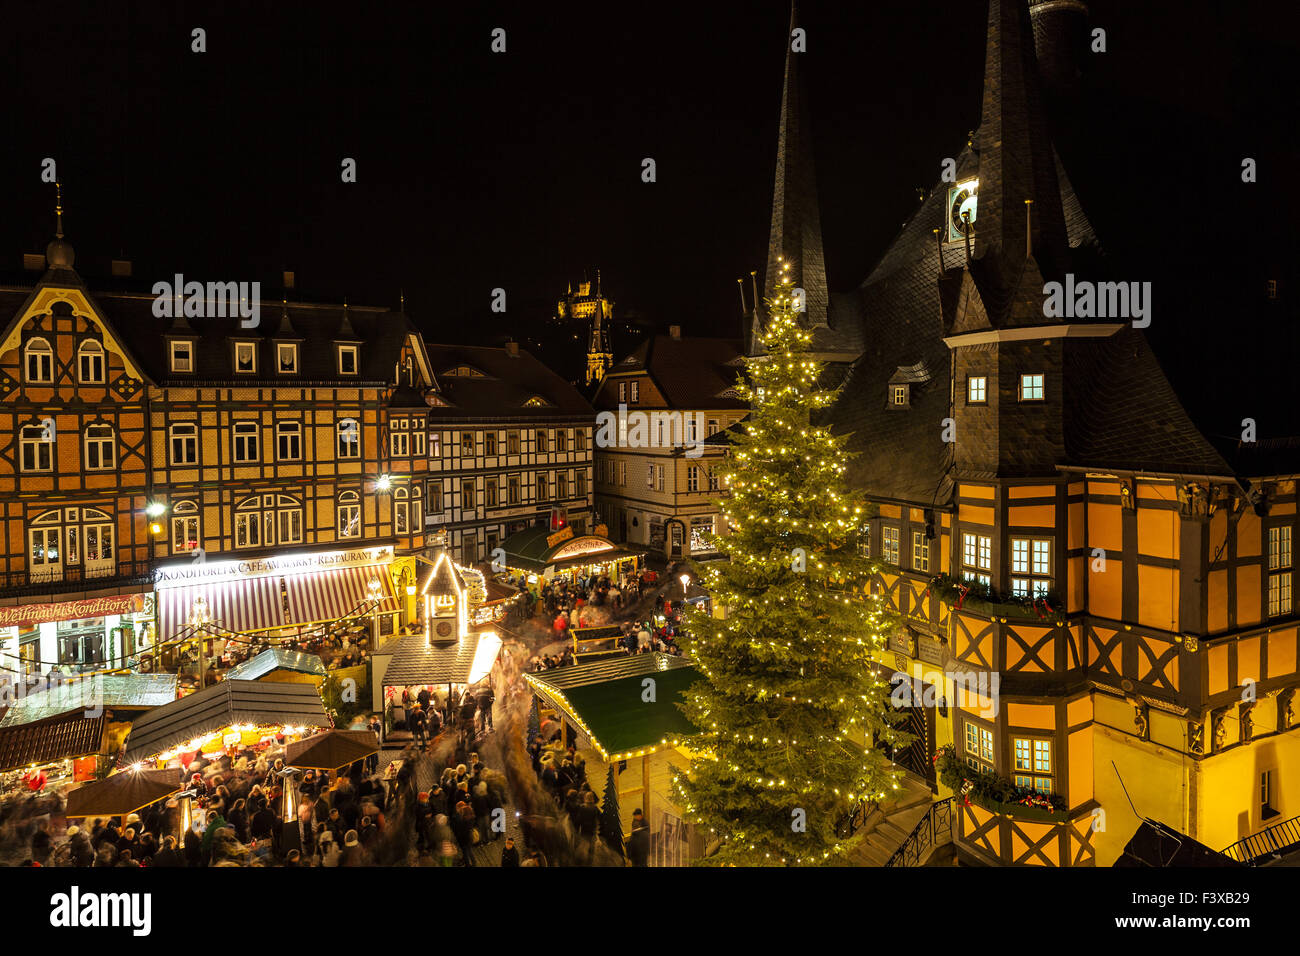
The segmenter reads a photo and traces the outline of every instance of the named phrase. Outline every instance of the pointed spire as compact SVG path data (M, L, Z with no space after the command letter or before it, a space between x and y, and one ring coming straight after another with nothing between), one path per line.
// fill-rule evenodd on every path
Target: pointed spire
M349 309L346 296L344 297L343 308L343 318L338 332L336 335L336 340L343 341L362 341L355 332L351 324L350 319Z
M1004 294L1012 292L1024 268L1029 246L1044 278L1063 276L1068 264L1068 244L1053 150L1046 120L1028 4L1023 0L990 0L981 128L978 135L980 160L977 217L974 233L975 257L993 268L988 276ZM1032 238L1028 234L1024 201L1033 199Z
M828 297L824 263L819 204L806 99L801 76L801 58L807 54L795 51L793 35L800 25L797 3L792 3L790 27L786 37L786 63L766 277L764 295L771 297L780 277L780 260L782 256L793 263L792 273L796 286L805 290L809 325L826 325ZM800 39L799 50L803 50L807 39Z
M72 245L64 237L62 218L61 183L56 181L56 238L47 245L46 258L48 268L71 270L75 259L75 254Z
M282 296L282 313L275 333L277 337L294 337L296 333L292 326L287 308L287 298Z

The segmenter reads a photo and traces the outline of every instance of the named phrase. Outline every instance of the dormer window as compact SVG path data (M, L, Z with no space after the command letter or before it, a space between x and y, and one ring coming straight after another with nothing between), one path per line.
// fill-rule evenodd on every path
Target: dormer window
M53 352L47 340L43 338L32 338L27 344L25 350L25 362L26 382L31 383L53 383Z
M294 374L298 372L298 345L294 343L277 343L276 351L277 359L277 371L281 374Z
M251 342L237 342L234 346L235 372L239 374L255 374L257 370L256 363L256 344Z
M359 346L341 344L336 347L337 368L339 375L358 375L359 363Z
M890 387L890 399L892 407L907 407L909 403L909 396L910 386L906 385L895 385Z
M169 366L172 373L190 373L194 371L194 343L190 341L172 341L169 348L170 358Z

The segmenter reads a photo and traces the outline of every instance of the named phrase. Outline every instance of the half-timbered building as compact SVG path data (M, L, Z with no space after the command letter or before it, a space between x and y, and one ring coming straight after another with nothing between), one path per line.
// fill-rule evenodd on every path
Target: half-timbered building
M1298 445L1284 441L1224 448L1208 440L1168 382L1143 333L1127 316L1095 320L1047 318L1048 283L1096 278L1097 238L1048 135L1042 83L1074 72L1060 57L1075 46L1088 10L1076 0L990 0L981 122L974 134L960 136L953 177L935 185L860 287L843 294L825 293L817 199L795 52L788 53L768 279L784 253L809 291L809 323L844 349L818 348L832 362L862 343L828 422L851 435L849 477L874 506L859 543L882 567L875 584L905 622L878 660L883 674L914 689L907 727L917 741L895 758L947 797L931 758L949 746L966 774L1043 794L1049 807L955 794L954 838L963 860L985 864L1110 865L1139 824L1133 808L1218 850L1300 814L1300 736L1295 711L1300 636L1293 599Z

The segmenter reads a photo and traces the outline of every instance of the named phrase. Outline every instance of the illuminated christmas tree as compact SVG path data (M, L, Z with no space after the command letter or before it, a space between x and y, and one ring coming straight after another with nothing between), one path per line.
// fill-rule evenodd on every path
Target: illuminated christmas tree
M874 739L893 745L908 742L889 704L890 685L875 676L868 652L881 649L897 622L868 591L872 564L858 554L855 540L866 509L845 490L845 439L814 423L836 394L819 386L822 364L808 357L813 333L802 324L787 265L774 297L767 301L769 320L762 339L766 355L746 360L749 382L739 385L752 408L741 434L734 438L724 475L729 496L718 503L730 532L714 540L729 559L712 564L705 582L725 616L692 615L683 647L706 678L689 690L682 709L702 733L685 743L698 754L688 772L673 781L686 817L720 845L704 862L719 865L842 865L844 842L836 830L862 800L879 799L896 786L888 761L871 746Z

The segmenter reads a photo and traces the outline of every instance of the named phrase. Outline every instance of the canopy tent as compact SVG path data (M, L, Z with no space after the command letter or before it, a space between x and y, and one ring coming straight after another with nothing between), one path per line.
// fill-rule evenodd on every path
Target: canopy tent
M655 652L628 656L593 663L524 674L532 689L582 730L605 761L621 760L654 752L697 730L677 706L689 686L702 678L698 671L687 659ZM645 701L643 681L649 676L655 680L654 701Z
M68 793L66 817L100 817L125 816L180 791L183 785L176 770L139 770L129 769L112 775L104 779L89 782Z
M53 687L20 694L0 720L0 729L33 722L64 714L74 710L142 711L161 706L177 699L178 676L174 674L100 674L75 680L65 679Z
M70 712L0 728L0 772L33 765L97 754L102 749L106 717L102 712L96 716L87 716L87 709L83 706Z
M275 574L180 586L161 586L156 590L160 632L163 639L170 639L190 625L199 605L204 620L231 632L243 633L331 622L353 615L394 612L398 607L387 568L381 565L364 565L354 567L321 569L293 574Z
M278 648L270 648L231 669L226 676L226 680L259 680L276 671L289 671L314 677L324 678L327 673L324 663L318 655Z
M379 751L380 745L373 731L329 730L309 738L291 743L286 747L285 758L286 765L302 768L329 770L338 770Z
M316 687L311 684L241 680L228 680L149 712L136 720L127 741L126 759L131 762L157 758L167 754L199 747L235 728L330 727L331 723Z
M507 568L538 574L552 575L561 570L584 567L594 564L638 558L645 552L621 548L604 537L592 534L575 535L570 527L551 534L546 528L533 527L513 535L503 543L504 563Z

